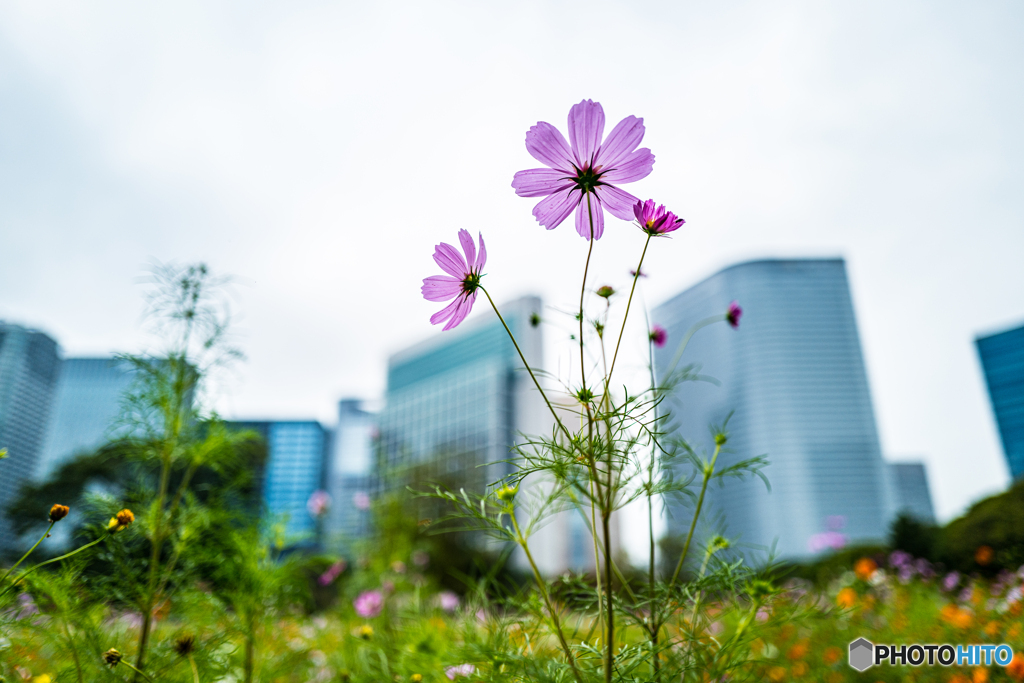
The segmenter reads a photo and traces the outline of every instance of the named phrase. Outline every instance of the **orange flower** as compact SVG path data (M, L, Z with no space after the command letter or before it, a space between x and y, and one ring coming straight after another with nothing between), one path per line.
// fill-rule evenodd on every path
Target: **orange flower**
M115 533L125 528L134 522L134 515L129 509L123 509L110 519L108 526L109 533Z
M973 623L973 616L968 610L960 610L956 616L953 623L959 628L965 630L971 627Z
M1005 668L1008 675L1014 679L1020 681L1024 680L1024 655L1019 653L1015 653L1010 663Z
M992 560L994 556L994 552L992 548L986 545L978 547L975 554L975 559L976 563L982 566L988 565Z
M877 564L871 558L863 557L856 562L854 566L854 572L859 579L866 581L872 577L877 569Z
M769 679L775 683L780 683L785 680L786 676L786 670L782 667L777 666L772 668L768 671L768 675Z
M797 643L791 647L787 654L787 657L792 660L799 660L805 657L809 650L809 645L808 641L804 640Z
M969 679L965 676L959 673L952 675L948 683L971 683Z
M999 633L1000 627L999 623L995 621L990 621L984 628L985 633L988 637L993 638Z
M987 683L989 679L989 674L987 669L980 667L978 667L973 670L971 679L972 683Z
M826 649L823 654L823 660L825 664L830 666L839 660L842 656L842 651L837 647L833 646Z
M793 664L792 668L792 672L793 676L797 677L801 677L807 674L809 668L806 662L798 661Z
M855 590L849 587L841 589L836 597L836 601L839 606L845 609L851 608L856 604L857 598L857 594Z

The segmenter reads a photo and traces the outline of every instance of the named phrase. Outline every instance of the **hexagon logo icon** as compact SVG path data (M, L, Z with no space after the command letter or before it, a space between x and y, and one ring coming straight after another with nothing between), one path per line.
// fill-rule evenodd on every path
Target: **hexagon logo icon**
M873 665L873 651L874 647L871 642L862 637L850 643L849 648L849 663L851 667L860 672L864 671Z

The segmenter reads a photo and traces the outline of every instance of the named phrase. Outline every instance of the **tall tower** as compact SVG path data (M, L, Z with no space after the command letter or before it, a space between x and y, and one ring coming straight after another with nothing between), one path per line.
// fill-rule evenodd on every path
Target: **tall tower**
M7 505L14 499L23 483L34 476L42 448L54 390L60 368L57 343L46 334L11 324L0 322L0 448L8 448L8 457L0 461L0 551L9 549L16 540L4 515Z
M681 365L697 364L701 375L712 377L719 383L700 381L682 383L666 403L679 435L699 449L713 450L709 427L728 421L729 440L718 461L719 469L751 456L766 455L771 463L764 472L771 485L770 493L758 478L726 479L709 487L705 534L720 533L735 540L751 560L764 560L774 544L776 557L793 559L811 556L810 541L814 535L838 527L853 543L884 540L892 511L892 496L881 451L844 262L840 259L753 260L726 268L656 308L652 321L667 328L668 343L656 353L655 364L660 377L665 375L681 341L692 324L711 316L724 314L731 300L739 300L745 312L738 330L724 323L697 331L685 352ZM669 533L685 536L693 509L678 501L670 504Z
M978 338L976 342L1007 463L1013 479L1017 479L1024 475L1024 325L1000 333Z

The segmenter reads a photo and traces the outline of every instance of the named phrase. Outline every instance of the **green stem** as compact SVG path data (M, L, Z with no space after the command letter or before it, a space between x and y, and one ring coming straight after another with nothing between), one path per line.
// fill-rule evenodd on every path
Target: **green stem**
M691 327L677 349L668 371L665 375L666 378L671 376L680 360L686 347L693 336L698 330L706 326L726 319L724 315L717 315L703 319Z
M11 567L8 570L0 580L0 585L2 585L7 578L40 544L45 538L47 538L55 523L54 521L51 521L49 526L46 531L26 553Z
M636 270L628 299L623 321L621 326L612 361L606 380L606 394L607 389L610 385L611 377L614 371L618 354L626 325L638 279L640 275L642 266L652 235L648 233L639 263Z
M581 288L579 310L579 335L581 378L581 386L585 394L586 386L586 376L584 352L584 298L585 294L590 262L594 243L593 234L593 217L589 190L587 193L587 205L590 224L590 237L588 241L588 250L587 255Z
M526 359L517 342L513 334L504 320L488 291L480 285L479 289L484 292L487 298L513 344L530 376L541 395L554 418L558 426L559 426L571 445L573 440L569 432L560 419Z
M548 593L546 583L541 575L529 549L527 541L522 535L513 509L509 514L516 536L517 544L522 547L533 572L535 580L541 593L553 623L558 638L572 670L577 683L582 683L582 679L571 650L562 630L559 618Z
M125 660L123 658L120 663L123 664L136 673L136 674L141 676L152 683L153 679L152 679L146 674L142 671Z
M0 598L12 588L26 578L29 574L42 567L68 558L91 547L104 540L105 536L101 536L93 541L79 548L64 555L57 557L34 566L26 570L19 576L6 588L0 591Z
M191 653L188 654L188 659L190 663L193 675L194 683L200 683L198 672L194 659Z
M704 468L704 475L698 500L694 515L684 547L671 580L670 587L676 583L692 540L697 522L702 508L708 484L713 473L716 461L721 449L721 445L717 444L710 464Z

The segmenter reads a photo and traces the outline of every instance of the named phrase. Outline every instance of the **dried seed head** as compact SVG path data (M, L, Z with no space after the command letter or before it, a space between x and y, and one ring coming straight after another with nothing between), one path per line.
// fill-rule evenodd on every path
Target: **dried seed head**
M186 657L194 651L195 647L195 640L194 635L186 634L178 637L175 641L173 647L174 650L179 656Z
M54 523L64 518L69 512L69 507L61 504L54 504L51 508L49 514L49 522Z
M115 649L112 648L105 652L103 656L105 663L114 668L122 659L122 654Z

